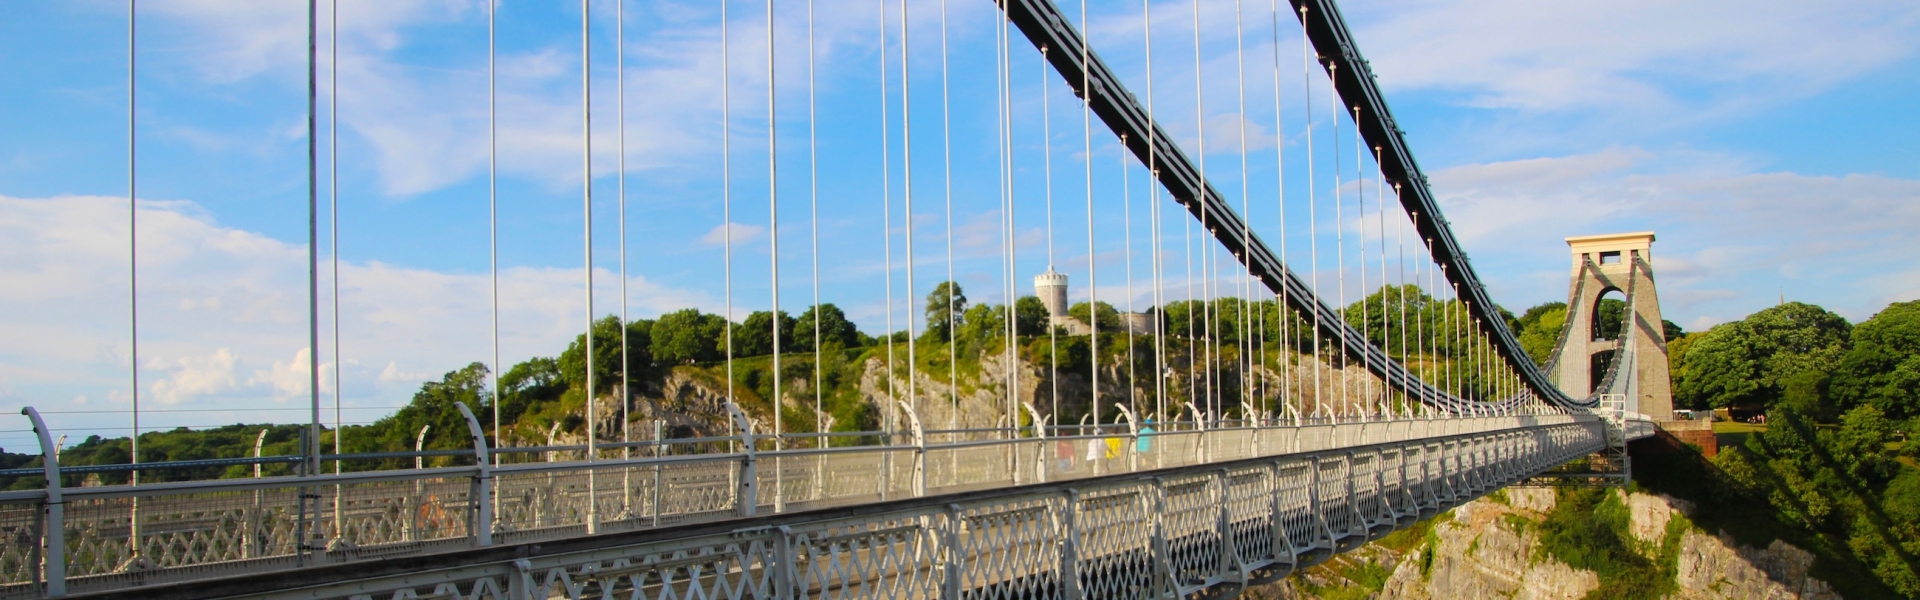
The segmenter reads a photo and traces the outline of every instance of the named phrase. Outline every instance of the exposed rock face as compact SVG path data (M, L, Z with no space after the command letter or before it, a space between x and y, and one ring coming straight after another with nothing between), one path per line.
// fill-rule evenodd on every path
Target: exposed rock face
M1629 510L1629 532L1637 539L1644 543L1657 544L1661 542L1668 526L1676 512L1672 499L1668 497L1642 494L1627 494L1617 491L1615 495L1620 497Z
M656 386L642 386L637 392L631 412L633 421L663 420L669 430L678 432L673 437L703 437L728 435L732 429L725 406L727 396L724 389L716 389L707 382L679 371L672 371L665 375ZM603 407L601 414L611 416L616 427L620 415ZM651 437L650 431L642 435L636 433L636 438Z
M1379 596L1386 598L1429 599L1448 598L1578 599L1600 585L1594 572L1574 569L1558 562L1533 560L1537 539L1533 528L1518 529L1505 515L1519 515L1531 521L1539 513L1488 501L1477 501L1454 510L1453 519L1436 525L1434 531L1438 543L1433 545L1434 558L1428 563L1423 555L1427 548L1416 549L1396 569ZM1423 574L1422 564L1431 564ZM1551 507L1550 490L1546 504Z
M1030 419L1022 405L1029 404L1041 414L1085 415L1094 390L1090 381L1080 373L1054 370L997 352L980 355L977 371L956 373L958 381L949 383L949 372L908 371L905 352L897 352L890 371L886 356L869 356L859 365L858 398L873 408L879 426L906 430L909 424L900 402L914 405L923 426L929 429L979 429L1000 427ZM1230 367L1218 377L1222 398L1237 398L1240 384L1256 386L1266 395L1277 389L1300 400L1294 407L1262 407L1270 417L1293 409L1309 414L1346 414L1394 408L1379 405L1384 386L1358 366L1342 369L1293 357L1255 366L1243 375ZM714 437L730 435L734 429L724 405L728 394L723 380L713 375L675 368L655 379L635 380L626 416L633 422L632 439L651 438L651 421L663 421L669 437ZM1138 419L1153 418L1153 408L1144 404L1159 384L1149 366L1145 371L1118 359L1099 364L1100 421L1105 425L1124 422L1115 405L1132 398L1140 402ZM1169 347L1167 388L1176 397L1191 395L1196 378L1183 372L1188 362L1184 347ZM780 404L797 413L810 413L813 405L813 382L804 377L786 380ZM597 426L602 433L622 431L620 403L615 392L595 399ZM758 431L771 431L772 417L769 405L752 390L735 389ZM508 434L510 445L546 444L545 431L525 430ZM581 443L584 429L568 425L554 436L554 443ZM1165 406L1166 418L1190 418L1183 406ZM1007 387L1011 378L1016 388L1011 406ZM1055 420L1060 425L1076 425L1072 417ZM1238 406L1222 406L1223 410L1238 411Z
M1318 598L1316 591L1347 597L1422 600L1459 598L1586 599L1602 585L1596 573L1571 567L1540 555L1537 526L1557 504L1553 489L1516 488L1503 491L1504 501L1481 498L1437 518L1428 541L1399 553L1376 543L1272 585L1248 591L1247 599ZM1777 540L1765 549L1743 547L1726 538L1691 529L1681 536L1674 572L1675 591L1667 597L1674 600L1794 599L1835 600L1841 598L1823 582L1806 576L1814 558L1809 553ZM1617 492L1630 511L1629 535L1655 549L1665 540L1668 525L1693 507L1663 496ZM1369 584L1353 574L1367 572L1358 566L1367 563L1391 571L1384 583Z
M1698 599L1840 599L1839 595L1831 590L1825 582L1806 576L1813 559L1810 553L1775 539L1765 550L1736 545L1730 538L1710 536L1698 531L1690 531L1682 538L1676 576L1681 591L1675 597L1689 600Z
M974 429L1006 426L1005 416L1008 410L1005 383L1007 376L1004 355L988 355L981 358L981 371L976 378L961 374L957 387L942 380L948 373L933 374L922 371L913 373L909 384L909 372L903 367L894 369L890 383L885 360L877 358L866 360L859 387L861 397L876 408L876 415L893 415L897 420L894 425L903 429L909 425L898 402L907 401L915 406L924 427L928 429ZM1021 363L1018 377L1022 401L1033 402L1045 374L1027 363ZM1062 385L1062 397L1080 397L1067 391L1084 389L1085 385L1076 379ZM904 363L905 356L898 357Z
M1504 490L1511 506L1519 510L1542 514L1552 510L1556 504L1556 495L1552 489L1546 488L1533 487L1531 488L1508 488Z

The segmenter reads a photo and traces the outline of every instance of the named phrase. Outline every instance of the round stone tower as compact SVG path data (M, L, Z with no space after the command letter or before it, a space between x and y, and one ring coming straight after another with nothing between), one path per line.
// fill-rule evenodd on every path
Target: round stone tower
M1034 282L1036 294L1049 311L1049 316L1054 318L1067 317L1069 306L1067 302L1068 275L1056 271L1050 266L1047 272L1035 277Z

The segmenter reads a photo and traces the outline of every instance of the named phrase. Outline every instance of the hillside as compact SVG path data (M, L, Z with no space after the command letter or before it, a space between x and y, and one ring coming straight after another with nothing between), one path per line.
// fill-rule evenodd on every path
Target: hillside
M1296 411L1340 411L1385 388L1356 365L1341 369L1309 358L1314 342L1310 325L1272 300L1250 303L1237 298L1173 302L1153 313L1163 320L1165 338L1122 332L1114 307L1075 305L1071 314L1100 316L1097 336L1047 332L1045 310L1034 297L1023 297L1012 307L956 301L950 319L943 287L928 298L928 325L910 342L905 331L877 338L860 332L831 303L809 308L797 318L757 311L738 323L690 308L623 324L612 316L595 322L592 332L596 428L602 441L649 440L658 420L667 439L724 435L730 431L721 403L730 393L763 431L772 431L776 416L785 432L877 430L902 399L913 401L928 429L1029 425L1032 416L1020 410L1009 420L1007 399L1030 403L1057 424L1076 425L1091 412L1096 363L1102 422L1118 418L1113 403L1130 403L1145 417L1164 407L1162 418L1175 418L1187 403L1212 396L1229 419L1241 414L1243 397L1258 411L1280 413L1291 409L1273 400L1288 397ZM491 438L497 413L500 447L577 443L586 440L586 335L579 336L556 356L530 358L498 374L497 407L493 373L477 362L425 383L406 406L374 423L323 430L321 444L331 454L337 432L342 453L409 451L424 426L426 450L470 449L471 440L454 404L470 406ZM1441 325L1462 322L1463 306L1430 297L1416 289L1388 287L1348 307L1347 312L1379 344L1395 347L1409 365L1430 376L1452 371L1450 381L1468 394L1479 393L1481 366L1468 357L1491 354L1459 344ZM263 455L298 455L302 427L294 424L236 424L217 428L144 433L141 438L142 463L251 456L257 432L267 430ZM61 452L64 465L125 464L131 452L129 439L91 437ZM251 467L145 471L143 482L251 476ZM345 471L410 467L411 459L347 460ZM0 488L40 488L39 476L0 478ZM70 485L123 483L126 475L109 473L69 481ZM23 453L6 453L6 464L36 467L39 458ZM443 455L427 462L441 466L471 459ZM290 466L276 463L263 469L269 475L289 474ZM1165 399L1153 376L1165 365ZM775 338L781 351L778 377L773 372ZM1407 321L1387 321L1404 307ZM1005 388L1010 378L1020 384L1012 394ZM778 380L781 402L771 401Z

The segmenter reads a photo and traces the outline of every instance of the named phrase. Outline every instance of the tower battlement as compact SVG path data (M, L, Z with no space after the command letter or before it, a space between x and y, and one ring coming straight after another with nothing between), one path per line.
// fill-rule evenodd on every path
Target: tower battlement
M1050 317L1055 318L1067 317L1070 306L1067 300L1069 278L1067 274L1057 272L1050 265L1048 271L1034 277L1034 284L1037 296L1047 308Z

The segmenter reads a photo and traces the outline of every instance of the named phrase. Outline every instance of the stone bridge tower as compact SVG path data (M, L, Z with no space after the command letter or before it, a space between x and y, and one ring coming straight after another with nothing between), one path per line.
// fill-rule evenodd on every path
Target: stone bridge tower
M1572 237L1566 238L1572 254L1572 279L1570 285L1568 328L1555 377L1559 386L1574 397L1584 397L1605 373L1595 368L1599 354L1620 351L1620 339L1600 339L1596 325L1601 296L1617 291L1623 301L1631 283L1635 295L1630 308L1638 370L1626 376L1636 377L1637 397L1627 398L1627 411L1642 413L1661 423L1674 419L1666 340L1654 278L1649 266L1635 275L1631 267L1636 257L1650 266L1654 231L1641 232ZM1582 269L1589 259L1596 268Z

